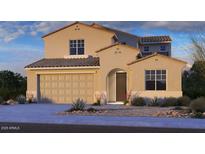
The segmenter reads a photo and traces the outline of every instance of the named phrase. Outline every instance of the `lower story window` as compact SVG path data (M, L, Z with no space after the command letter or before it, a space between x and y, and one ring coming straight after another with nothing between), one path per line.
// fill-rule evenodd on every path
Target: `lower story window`
M145 70L145 89L148 90L166 90L166 70Z

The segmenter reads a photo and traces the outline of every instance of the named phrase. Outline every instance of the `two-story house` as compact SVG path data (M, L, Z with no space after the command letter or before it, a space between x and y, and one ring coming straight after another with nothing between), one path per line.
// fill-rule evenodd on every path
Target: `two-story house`
M128 93L136 94L142 97L177 97L182 96L181 77L182 71L186 64L184 61L171 57L171 38L168 36L162 36L142 37L106 27L94 23L90 25L84 23L76 22L72 24L50 33L42 37L45 44L45 58L31 64L25 67L27 75L27 97L32 97L38 100L45 98L57 103L72 103L75 99L80 98L84 99L89 103L96 101L96 95L102 93L107 97L108 101L125 101Z

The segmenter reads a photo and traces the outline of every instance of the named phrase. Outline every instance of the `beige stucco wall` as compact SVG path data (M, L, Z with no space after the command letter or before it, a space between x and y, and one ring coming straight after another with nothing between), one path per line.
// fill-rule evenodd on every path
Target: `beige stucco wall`
M43 38L45 45L45 58L62 58L69 55L70 51L69 50L69 40L71 40L84 39L85 49L85 55L95 55L95 51L108 46L112 44L113 43L112 39L114 35L115 34L108 31L102 30L95 28L90 27L79 23L80 24L75 24L69 27L55 33L51 35L49 35Z
M111 101L115 101L115 91L109 91L109 90L109 86L106 84L108 79L108 75L111 71L115 70L114 72L115 74L115 71L123 70L123 71L127 72L127 89L129 92L129 88L130 84L129 85L130 77L130 73L128 69L128 63L135 60L136 58L136 56L139 52L139 50L135 48L129 47L126 45L117 45L112 47L98 53L97 54L100 58L100 67L98 75L99 77L99 90L101 91L105 91L109 92L108 95L108 96ZM111 86L110 90L115 88L113 88ZM111 78L114 82L115 82L115 80ZM115 83L112 85L115 86Z
M185 66L187 64L168 58L164 56L158 55L136 63L129 66L129 69L132 73L132 79L130 83L130 88L133 91L137 92L138 95L145 97L177 97L182 96L182 90L181 86L182 82L181 81L182 75L182 70ZM145 70L155 70L157 69L165 69L167 72L167 90L165 91L145 91Z
M181 74L182 70L185 65L185 63L174 60L164 56L158 55L139 62L135 63L131 65L126 65L130 62L134 61L136 56L139 51L135 48L131 48L125 45L117 45L112 47L98 53L97 54L100 58L100 68L79 68L59 69L55 68L51 69L26 69L27 77L27 96L31 94L35 97L37 96L37 75L42 74L54 74L77 73L94 73L94 91L102 93L102 92L106 92L108 97L108 101L115 101L116 97L116 84L115 73L120 70L127 72L127 92L131 91L143 97L177 97L182 96L181 85ZM147 70L152 70L152 69L156 70L157 69L167 69L167 91L145 91L145 75L144 71ZM93 94L93 102L95 102L95 94ZM108 80L108 73L112 72L109 78Z
M114 71L110 72L107 78L107 82L109 82L107 84L108 88L107 89L108 99L110 102L114 102L116 99L116 73L117 72Z

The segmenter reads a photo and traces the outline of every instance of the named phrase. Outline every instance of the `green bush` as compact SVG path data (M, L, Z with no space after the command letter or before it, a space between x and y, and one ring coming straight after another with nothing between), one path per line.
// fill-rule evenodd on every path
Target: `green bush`
M200 118L198 119L204 118L203 115L203 113L199 112L195 112L197 113L192 113L194 114L190 116L193 118Z
M163 103L163 99L161 98L154 97L153 99L147 99L148 104L146 105L151 106L159 106Z
M0 104L3 104L4 100L3 101L3 97L0 96Z
M26 97L24 95L20 95L16 97L16 101L20 104L25 104L26 102Z
M205 112L205 97L200 97L196 99L191 102L190 107L193 113L200 112Z
M131 101L131 105L134 106L145 106L146 104L145 100L141 97L134 97Z
M171 97L167 97L169 98L165 98L160 106L161 107L166 107L173 106L177 106L177 98Z
M71 113L73 111L84 111L86 103L83 101L83 99L78 98L74 103L73 101L72 108L70 109Z
M191 102L191 99L187 96L181 96L183 97L179 97L177 100L177 106L189 106Z

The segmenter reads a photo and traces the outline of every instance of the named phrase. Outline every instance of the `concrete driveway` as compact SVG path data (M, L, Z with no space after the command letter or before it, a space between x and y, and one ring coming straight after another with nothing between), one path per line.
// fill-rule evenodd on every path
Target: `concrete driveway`
M167 118L145 117L123 117L101 116L74 116L69 115L65 116L61 115L58 115L55 113L67 110L70 106L70 105L43 104L28 104L26 105L12 105L8 106L0 105L0 122L28 123L59 124L65 124L94 125L121 126L144 127L152 127L179 128L194 128L205 129L205 120L203 119L193 119L171 118Z

